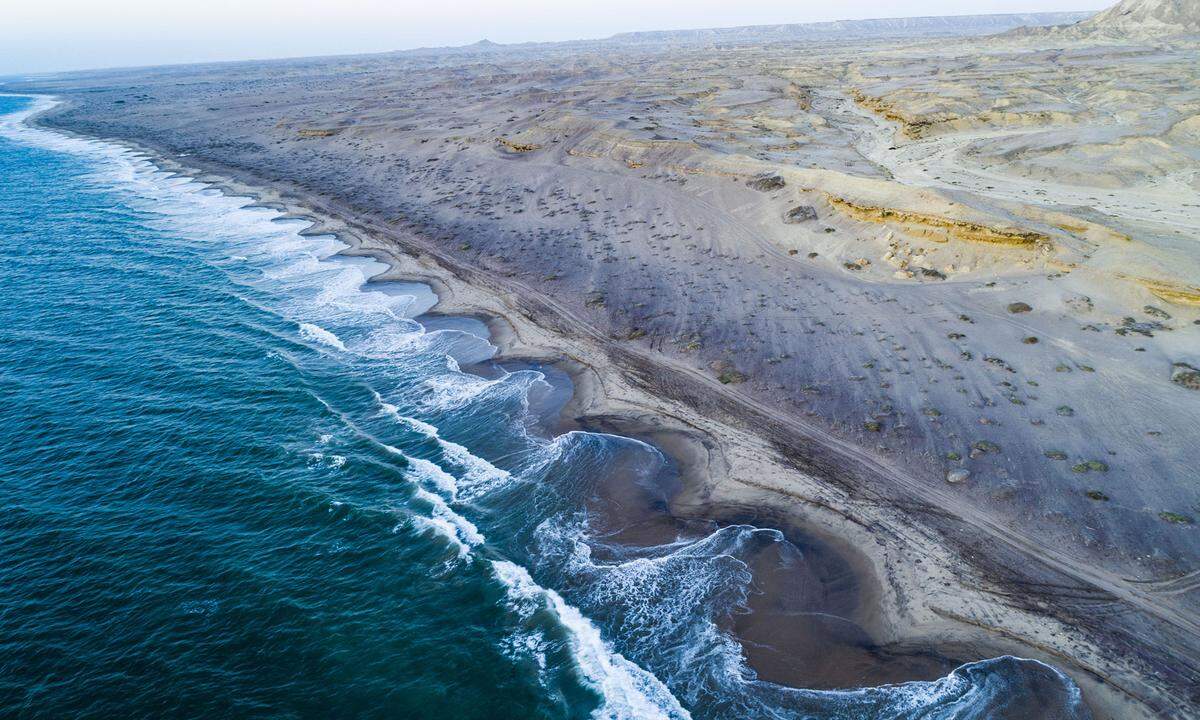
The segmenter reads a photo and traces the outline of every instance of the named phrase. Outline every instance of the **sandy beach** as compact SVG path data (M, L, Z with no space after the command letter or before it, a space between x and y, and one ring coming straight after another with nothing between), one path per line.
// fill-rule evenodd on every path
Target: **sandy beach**
M1200 541L1197 536L1200 399L1190 368L1200 367L1200 205L1196 44L1004 36L996 38L711 43L646 46L553 45L90 73L6 85L7 91L52 93L63 103L36 121L46 127L130 144L164 167L313 222L310 233L332 233L392 269L373 280L427 282L438 295L436 313L484 320L503 360L546 363L569 375L573 392L562 411L563 425L644 438L676 460L681 488L668 500L671 522L748 522L781 530L828 561L827 586L849 594L830 600L854 626L852 639L772 638L774 605L759 607L735 629L764 678L823 687L933 677L959 662L1010 654L1049 662L1072 675L1097 718L1188 717L1200 711ZM827 677L811 673L795 648L844 648ZM1113 147L1142 147L1141 162L1112 162ZM764 599L797 598L785 577ZM1110 78L1087 85L1082 72Z

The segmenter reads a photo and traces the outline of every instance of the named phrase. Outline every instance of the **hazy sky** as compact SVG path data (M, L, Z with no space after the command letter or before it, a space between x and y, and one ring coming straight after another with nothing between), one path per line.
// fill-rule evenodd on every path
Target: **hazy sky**
M569 0L164 0L3 0L0 4L0 75L86 68L381 51L427 46L467 44L485 37L498 43L604 37L621 31L715 27L844 19L1009 12L1097 9L1111 3L1101 0L853 0L606 0L602 2L576 2Z

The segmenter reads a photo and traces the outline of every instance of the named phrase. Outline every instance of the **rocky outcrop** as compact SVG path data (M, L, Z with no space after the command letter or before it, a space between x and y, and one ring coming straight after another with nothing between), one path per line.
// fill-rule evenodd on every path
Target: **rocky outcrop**
M791 208L784 216L784 222L787 224L799 224L805 222L816 220L818 216L814 207L805 205L802 205Z
M335 129L313 128L308 129L301 129L297 131L298 137L306 139L331 137L339 131Z
M765 192L781 189L786 186L785 180L778 175L762 175L748 182L747 185L753 189Z
M1200 306L1200 288L1190 286L1175 282L1146 278L1133 278L1136 282L1147 289L1152 294L1162 300L1176 305L1193 306Z
M888 120L898 124L901 135L909 139L917 140L944 133L964 131L981 128L1010 127L1014 128L1033 127L1046 127L1072 124L1076 119L1068 112L1046 110L1019 112L996 110L987 110L964 114L948 111L924 113L902 110L898 104L883 97L868 95L856 88L849 93L853 100L862 107Z
M1186 363L1179 362L1172 364L1171 381L1178 385L1191 390L1200 390L1200 370Z
M1052 34L1075 38L1092 38L1137 39L1200 34L1200 0L1124 0L1112 7L1076 24L1048 30Z
M531 143L517 143L502 137L495 140L498 144L509 152L518 154L531 152L540 148L539 145Z
M1139 35L1200 33L1200 0L1125 0L1074 27L1083 32L1102 34L1120 34Z
M993 226L936 215L892 208L865 205L832 195L825 195L833 207L856 220L881 224L893 224L908 233L938 242L945 242L951 239L1029 249L1050 245L1051 238L1043 233L1017 228Z

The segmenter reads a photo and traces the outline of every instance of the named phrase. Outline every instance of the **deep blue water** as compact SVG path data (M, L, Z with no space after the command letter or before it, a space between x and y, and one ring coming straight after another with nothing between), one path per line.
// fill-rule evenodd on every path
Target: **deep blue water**
M596 530L595 507L607 495L659 497L674 481L670 464L653 448L630 440L578 431L552 438L537 422L561 401L536 369L501 370L485 378L458 368L489 358L492 348L470 323L415 321L433 302L426 287L365 282L384 267L369 260L334 257L344 246L333 237L300 235L306 224L163 172L128 150L25 128L17 121L32 99L0 96L0 288L0 681L0 717L760 718L977 717L1085 717L1073 684L1046 665L1006 658L965 666L939 681L846 692L798 691L755 680L721 620L742 608L753 581L746 558L757 547L785 542L776 532L735 525L649 547L623 545Z

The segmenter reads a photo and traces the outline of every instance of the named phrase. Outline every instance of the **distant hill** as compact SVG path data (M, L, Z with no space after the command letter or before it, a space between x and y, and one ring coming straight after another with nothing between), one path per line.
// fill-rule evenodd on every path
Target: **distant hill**
M1044 13L1002 14L876 19L680 30L628 32L601 39L538 43L500 44L484 40L466 46L417 49L403 52L407 54L436 55L485 54L517 50L547 50L557 48L631 46L644 47L698 45L734 45L805 40L879 39L887 38L912 39L996 34L1021 27L1040 27L1076 23L1092 16L1091 12L1048 12Z
M1078 30L1087 33L1145 35L1200 34L1200 0L1124 0L1114 6L1077 25Z
M715 43L764 42L803 39L885 37L926 37L992 34L1024 26L1048 26L1078 22L1092 16L1091 12L1049 12L1041 13L940 16L854 20L793 24L748 26L728 28L634 32L614 35L607 41L630 44L661 43Z
M485 51L489 50L502 48L503 46L485 38L465 47L469 49L481 50Z
M1126 39L1144 39L1173 36L1200 35L1200 0L1123 0L1117 4L1091 17L1069 26L1048 28L1027 27L1011 31L1009 35L1038 36L1048 36L1078 39L1101 38Z

